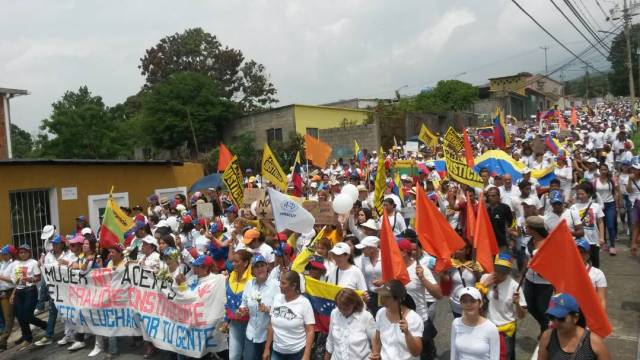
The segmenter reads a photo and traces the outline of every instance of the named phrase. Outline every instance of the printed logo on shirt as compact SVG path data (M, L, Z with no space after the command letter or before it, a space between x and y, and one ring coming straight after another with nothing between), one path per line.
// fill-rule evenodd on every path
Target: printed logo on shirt
M273 309L272 314L275 318L283 318L287 320L291 320L296 318L296 315L292 310L285 306L281 306Z
M579 215L582 220L582 223L583 227L587 228L591 228L595 227L595 218L593 209L590 206L588 209L588 213L585 217L585 211L587 211L587 209L585 209L579 210Z

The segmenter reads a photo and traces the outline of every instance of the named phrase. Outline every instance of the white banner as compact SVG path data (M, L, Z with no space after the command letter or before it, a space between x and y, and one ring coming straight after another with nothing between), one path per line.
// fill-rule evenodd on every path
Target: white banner
M77 331L105 336L143 336L146 341L152 342L155 347L193 357L201 357L206 353L223 351L228 348L226 336L218 330L224 318L226 298L225 291L225 279L223 275L212 274L204 278L189 278L181 287L174 284L150 270L135 264L130 264L122 269L96 269L86 272L70 269L64 266L46 265L43 274L51 297L54 301L61 317Z

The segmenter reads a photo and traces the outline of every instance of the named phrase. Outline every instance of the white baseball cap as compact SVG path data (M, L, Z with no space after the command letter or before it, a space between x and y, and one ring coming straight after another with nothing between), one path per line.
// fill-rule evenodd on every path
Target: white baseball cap
M52 225L46 225L42 230L41 239L44 240L48 239L53 235L55 231L55 227Z
M142 240L143 242L148 244L153 245L156 247L157 250L158 246L158 242L156 238L150 235L146 235Z
M373 236L368 236L363 238L360 242L360 243L355 245L355 248L360 249L364 249L365 247L369 247L378 248L380 241L379 237Z
M376 223L373 219L370 219L361 224L359 225L362 227L368 228L374 230L378 230L378 227Z
M92 229L88 227L86 227L82 229L81 232L82 235L88 235L93 233Z
M461 290L459 299L460 298L465 295L469 295L475 300L481 300L482 296L480 292L477 288L473 287L466 287Z
M329 251L336 255L350 254L351 253L351 249L349 245L348 244L343 242L339 242L334 245L334 247Z

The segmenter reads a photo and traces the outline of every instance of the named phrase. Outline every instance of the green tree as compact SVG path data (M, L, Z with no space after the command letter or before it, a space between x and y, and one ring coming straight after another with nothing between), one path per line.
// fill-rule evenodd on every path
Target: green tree
M153 146L160 149L173 150L186 143L192 154L209 151L221 141L224 124L233 119L237 114L237 108L236 104L222 96L220 88L217 83L206 76L198 73L187 72L173 74L163 81L153 86L142 96L141 107L141 126Z
M305 152L304 151L304 137L299 134L295 131L291 131L288 135L288 139L282 142L277 141L270 144L270 147L278 159L279 162L285 172L289 174L289 169L294 163L297 153L300 152L301 159L304 159Z
M167 79L173 74L184 71L204 74L219 84L219 95L229 100L238 101L243 112L251 112L277 102L275 97L276 91L274 85L270 82L264 66L252 60L245 61L243 53L239 50L223 46L215 35L206 32L200 28L193 28L161 39L158 44L146 50L145 56L141 60L139 68L146 79L146 88L150 87Z
M111 159L130 156L131 152L127 144L124 128L125 122L118 114L118 110L107 107L100 96L93 96L86 86L82 86L76 91L67 91L60 100L52 104L53 110L49 118L43 120L40 126L41 133L36 141L39 155L45 157L76 159Z
M34 145L33 137L26 131L14 124L11 124L11 136L12 154L14 158L27 158L31 157Z
M606 95L609 87L608 78L609 74L590 73L588 72L583 75L574 79L565 82L565 94L568 94L579 97L601 97Z
M460 111L468 109L479 96L479 89L471 84L457 80L443 80L438 82L436 87L432 90L428 92L423 92L419 94L414 98L410 100L404 105L409 111L430 112Z
M612 70L609 74L610 91L615 96L629 96L629 71L627 65L627 53L624 32L619 33L621 34L616 35L610 47L610 52L608 57ZM633 75L636 95L638 95L640 86L639 71L638 65L640 65L638 51L638 42L640 39L640 24L636 24L631 26L631 47Z

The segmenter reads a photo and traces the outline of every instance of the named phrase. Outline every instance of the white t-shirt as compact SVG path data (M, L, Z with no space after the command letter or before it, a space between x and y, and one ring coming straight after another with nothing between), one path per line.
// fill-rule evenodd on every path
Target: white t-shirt
M416 305L416 313L425 321L429 320L428 309L428 302L435 302L436 299L428 293L422 282L418 277L416 273L416 262L414 261L407 269L410 280L405 286L408 294L412 297ZM423 273L426 280L433 284L437 283L432 273L427 266L427 257L423 257L421 260L421 265L424 271Z
M640 182L636 180L632 181L629 177L627 181L627 182L631 182L631 192L627 191L628 196L629 194L629 199L632 204L632 206L635 201L635 200L640 199Z
M24 277L32 278L37 275L40 275L41 273L38 262L34 259L29 259L25 261L18 260L14 261L14 270L12 275L12 279L17 289L21 289L32 286L36 286L36 283L28 282L25 284L20 283L20 280Z
M355 261L356 265L360 268L363 274L365 279L366 285L369 291L373 291L379 287L373 286L373 281L377 280L382 279L381 257L379 254L376 263L372 265L371 259L363 255Z
M415 357L410 354L406 343L405 336L400 329L398 323L391 323L387 316L387 309L382 307L376 315L376 325L380 335L381 345L381 359L408 360L416 360L420 358L419 356ZM405 319L408 324L408 330L413 337L422 337L424 326L422 318L413 310L409 310L405 315Z
M455 360L498 360L500 357L500 337L497 328L491 321L485 320L482 324L472 327L466 325L462 322L462 318L457 318L453 320L451 331L451 344L450 359Z
M595 289L596 288L605 288L607 287L607 283L606 278L603 272L603 271L598 268L589 265L588 267L587 265L588 273L588 274Z
M367 291L367 285L364 276L361 271L357 266L350 266L347 270L342 270L332 263L327 270L327 282L338 285L338 286L350 288L356 290L360 290Z
M522 204L523 200L525 199L520 196L519 196L512 199L512 206L511 206L514 211L516 215L516 217L524 217L524 210ZM531 193L528 198L530 198L534 199L536 209L538 209L542 208L542 204L537 196L532 193Z
M15 261L10 260L8 261L0 261L0 276L11 278L13 277L14 271ZM4 281L0 280L0 291L11 289L15 287L14 283L10 281Z
M563 219L567 221L566 222L571 231L575 231L575 225L580 225L580 217L576 210L565 209L559 217L555 212L551 211L544 214L544 225L546 230L549 231L553 230Z
M593 201L589 203L577 203L572 205L571 209L577 212L579 216L579 219L582 218L582 223L584 231L584 237L588 240L591 245L598 245L600 237L599 233L597 220L604 217L604 214L600 205L596 202ZM584 215L586 211L588 214Z
M449 297L452 309L455 313L461 314L462 312L460 301L460 294L465 286L475 286L476 280L474 273L467 269L463 267L462 270L462 279L460 276L460 271L455 268L449 269L449 275L451 279L452 283L452 287L451 296ZM464 279L464 282L461 280Z
M388 220L394 235L398 235L402 233L407 228L406 225L405 221L402 215L399 211L396 210L393 216L389 217ZM383 217L380 217L378 221L378 229L382 229L382 225Z
M277 294L274 299L273 306L271 310L271 325L273 329L273 349L278 352L284 354L290 354L297 353L305 347L306 343L306 332L305 325L315 325L315 318L311 304L307 298L301 295L288 303L283 294Z
M509 206L512 210L513 212L513 206L512 199L513 199L520 196L520 192L519 188L515 185L512 184L510 190L506 190L505 186L504 185L499 187L501 202Z
M603 183L600 178L596 178L595 183L595 189L599 199L601 203L600 204L612 202L615 200L613 195L614 191L615 184L611 181L611 182L607 181Z
M526 307L526 302L522 286L518 291L518 283L513 278L509 277L497 285L490 287L487 296L489 302L488 306L487 317L491 322L497 326L501 326L516 320L516 308L512 301L513 295L517 290L520 295L519 303L521 307ZM481 278L481 282L491 275L489 274L484 274ZM496 289L498 294L496 299Z

